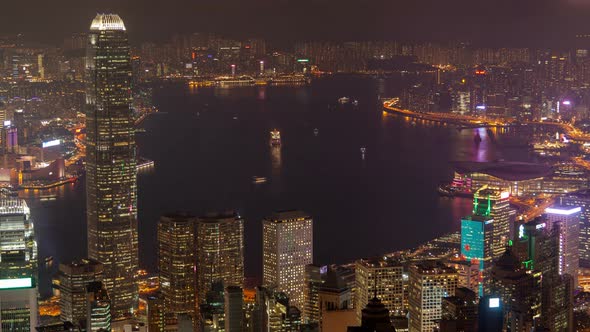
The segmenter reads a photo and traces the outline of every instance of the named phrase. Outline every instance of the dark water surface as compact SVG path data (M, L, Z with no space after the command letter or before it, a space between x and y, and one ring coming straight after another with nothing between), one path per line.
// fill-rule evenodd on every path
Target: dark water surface
M317 264L350 262L354 259L412 247L445 233L459 230L460 218L470 212L470 200L441 198L436 193L437 184L452 177L451 160L527 160L530 156L517 149L501 151L487 139L485 130L480 130L483 140L478 148L473 143L474 130L458 131L452 127L413 121L403 117L383 114L377 98L396 95L405 82L401 79L378 80L348 77L333 77L315 81L308 87L251 87L224 89L205 88L192 90L182 85L166 85L155 89L155 103L162 113L148 117L142 126L147 130L137 136L140 154L156 162L155 170L139 175L139 221L140 265L152 272L156 271L156 226L159 216L167 212L189 211L197 215L214 210L236 209L245 219L246 271L248 276L261 276L261 219L277 209L302 209L314 217L314 258ZM84 256L86 252L84 181L75 184L42 194L58 194L56 201L41 201L36 193L25 193L35 221L41 258L53 256L56 263ZM283 140L282 148L273 150L269 145L269 131L274 128L280 129ZM348 96L359 101L359 107L337 105L337 98ZM42 270L43 292L47 293L51 271ZM251 179L255 175L268 177L268 183L254 186ZM361 156L361 147L366 147L365 160Z

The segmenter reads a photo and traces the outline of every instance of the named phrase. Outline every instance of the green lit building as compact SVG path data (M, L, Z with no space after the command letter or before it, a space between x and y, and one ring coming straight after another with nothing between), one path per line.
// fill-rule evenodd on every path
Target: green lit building
M466 259L479 265L479 282L478 289L473 291L478 291L479 295L485 294L485 284L492 262L492 238L493 234L494 220L488 216L474 215L461 219L461 255Z
M134 131L134 124L130 107L131 99L131 69L128 39L125 25L117 14L98 14L92 22L88 36L86 67L87 75L86 106L86 178L88 249L88 257L102 263L104 267L104 284L109 293L112 304L113 318L117 319L131 314L137 305L138 291L135 276L138 264L137 211L137 183L136 150Z
M509 193L485 188L474 193L474 214L482 216L489 216L494 220L492 234L492 258L497 259L503 254L507 246L513 237L512 231L514 227L514 223L516 215L516 211L509 207Z

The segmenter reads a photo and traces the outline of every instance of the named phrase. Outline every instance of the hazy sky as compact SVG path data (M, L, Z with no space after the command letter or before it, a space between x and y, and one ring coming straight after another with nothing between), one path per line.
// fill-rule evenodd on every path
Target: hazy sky
M133 42L148 40L162 40L177 32L210 31L241 36L257 35L277 41L289 42L296 39L419 39L423 40L470 39L476 42L497 44L536 43L552 44L560 42L579 32L590 33L590 0L339 0L97 0L1 0L0 32L23 32L26 36L53 42L61 40L70 32L85 31L96 12L118 12L125 21Z

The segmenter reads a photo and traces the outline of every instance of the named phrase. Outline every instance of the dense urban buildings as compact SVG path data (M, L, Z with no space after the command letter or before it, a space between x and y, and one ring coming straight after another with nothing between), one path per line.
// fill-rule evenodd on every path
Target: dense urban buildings
M305 273L306 266L313 263L313 222L311 217L302 211L280 211L263 220L263 286L270 288L275 288L279 291L284 292L289 298L290 304L300 309L304 307Z
M29 40L27 35L0 35L0 321L2 331L227 331L308 331L585 331L590 329L590 36L580 33L573 49L481 46L491 41L344 41L316 39L289 44L238 33L176 33L170 38L157 34L129 40L126 26L117 14L97 14L88 32L70 34L59 45ZM414 227L439 233L436 239L419 245L410 235ZM339 155L343 151L354 151L355 160L333 159L332 169L319 162L319 155ZM342 191L335 206L313 194L324 189ZM387 208L398 205L421 213L388 219ZM317 212L316 233L312 216L299 210L277 211L260 222L262 216L284 205ZM430 180L432 194L410 202L408 195L419 188ZM308 158L319 174L293 172ZM155 162L138 155L135 132L142 152L163 164L153 173ZM262 271L252 272L245 262L261 261ZM344 131L355 146L333 129L351 121ZM76 228L81 222L75 212L86 213L86 230ZM319 180L337 174L334 188ZM305 112L274 112L292 106ZM401 235L407 245L418 245L406 250L397 241ZM236 211L202 214L221 207ZM164 214L184 208L196 213ZM89 249L64 253L78 244ZM145 210L138 211L139 189ZM216 165L210 173L202 165ZM86 189L86 202L78 196ZM186 105L175 104L179 95ZM55 210L58 222L48 216ZM87 231L86 242L78 236ZM352 197L349 207L343 197Z
M120 17L114 14L98 14L92 22L88 37L86 66L87 76L86 103L86 194L88 238L88 256L102 263L104 267L104 284L109 294L114 318L119 318L131 314L137 305L138 291L135 276L138 265L137 207L137 178L135 136L134 124L130 107L131 71L129 47L125 25Z

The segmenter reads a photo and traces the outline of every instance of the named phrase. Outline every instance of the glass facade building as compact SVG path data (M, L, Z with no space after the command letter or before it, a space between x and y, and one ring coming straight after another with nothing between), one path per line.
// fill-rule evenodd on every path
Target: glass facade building
M86 177L88 256L104 265L104 283L112 302L113 319L127 316L137 306L138 292L135 276L138 265L137 211L137 180L135 130L130 106L131 98L131 70L128 38L124 23L117 14L98 14L92 22L88 36L86 67L87 80L86 99Z

